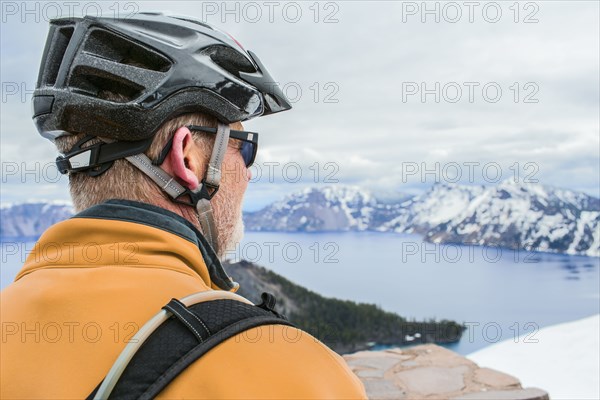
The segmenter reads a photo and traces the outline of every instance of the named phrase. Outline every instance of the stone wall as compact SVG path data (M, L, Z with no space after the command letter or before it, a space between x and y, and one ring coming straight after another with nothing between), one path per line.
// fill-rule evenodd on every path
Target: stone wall
M364 351L344 356L348 364L362 381L371 400L396 399L418 399L489 400L493 399L504 400L549 400L549 395L539 388L522 388L520 381L513 376L488 368L481 368L470 360L442 347L428 344L402 349L392 349L381 351Z

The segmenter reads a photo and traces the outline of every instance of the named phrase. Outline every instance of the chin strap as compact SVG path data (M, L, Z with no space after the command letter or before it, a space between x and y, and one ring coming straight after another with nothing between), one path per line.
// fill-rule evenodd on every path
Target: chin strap
M158 166L154 165L150 159L143 153L133 155L125 157L127 160L152 179L175 202L191 206L196 209L198 221L205 237L217 255L219 251L217 239L217 232L212 207L210 201L219 189L221 177L222 164L227 148L230 126L219 122L214 146L205 177L194 191L179 184L174 178ZM183 200L185 196L189 196L189 200Z
M219 253L217 238L217 234L212 207L210 201L219 189L222 173L222 165L228 145L230 129L229 125L218 122L216 138L211 156L207 169L205 177L193 195L189 195L197 211L199 223L205 236L217 254Z

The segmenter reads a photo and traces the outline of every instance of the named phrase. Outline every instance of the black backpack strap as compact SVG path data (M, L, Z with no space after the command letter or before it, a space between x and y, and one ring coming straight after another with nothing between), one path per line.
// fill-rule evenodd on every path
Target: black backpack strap
M169 311L178 319L190 330L192 331L200 343L203 343L211 334L211 332L207 326L202 320L202 319L191 311L182 303L174 298L162 308Z
M109 399L151 399L155 397L186 368L210 350L229 338L254 327L272 324L293 325L281 315L272 310L276 300L271 294L262 293L263 303L257 306L234 300L224 299L202 302L187 307L175 298L162 308L172 312L172 316L152 333L130 361L110 395ZM92 400L101 384L86 398Z

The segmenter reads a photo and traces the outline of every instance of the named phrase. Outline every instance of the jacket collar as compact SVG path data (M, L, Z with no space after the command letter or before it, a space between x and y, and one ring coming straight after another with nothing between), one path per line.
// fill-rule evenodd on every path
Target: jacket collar
M125 221L154 227L178 236L194 244L199 250L208 271L211 281L222 290L235 291L240 286L228 276L216 254L205 238L196 227L183 217L160 207L145 203L130 200L114 199L91 207L75 215L72 219L86 218Z
M129 200L113 199L92 207L77 214L74 218L103 218L116 219L143 224L164 230L179 236L195 244L199 249L208 270L211 280L220 288L224 290L237 290L238 285L228 276L214 251L207 241L197 228L182 216L160 207L145 203Z

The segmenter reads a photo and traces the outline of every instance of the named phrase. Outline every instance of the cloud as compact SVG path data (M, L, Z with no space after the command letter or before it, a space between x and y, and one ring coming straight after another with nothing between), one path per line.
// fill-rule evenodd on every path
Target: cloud
M582 190L598 195L600 161L598 25L599 4L595 2L540 2L534 15L538 23L522 23L533 10L521 8L517 24L509 3L501 3L502 17L498 23L485 22L479 7L473 14L474 22L468 22L468 11L463 5L461 21L448 23L440 13L440 23L434 21L435 15L426 15L426 23L421 23L422 14L407 15L407 2L339 2L326 9L322 2L317 16L309 3L297 3L303 12L299 22L289 22L293 9L288 7L287 21L283 13L284 3L278 3L270 22L265 4L258 2L263 17L252 23L252 9L242 3L228 3L233 12L228 15L221 2L203 2L192 8L189 2L169 2L170 11L200 17L226 31L259 56L294 99L293 111L246 122L246 128L260 133L259 161L298 162L307 175L314 164L335 163L339 181L382 190L413 190L418 184L429 185L431 180L403 181L406 163L432 164L498 163L507 177L514 165L536 164L542 183ZM10 20L2 24L2 82L25 82L27 88L33 88L47 29L46 21L21 23ZM2 105L2 161L53 161L56 152L37 135L30 120L30 105L11 95ZM256 205L293 188L281 180L266 184L258 183L248 196ZM420 92L402 99L407 85L416 85ZM156 9L156 3L138 3L141 9ZM502 91L499 101L490 101L496 87ZM435 102L436 93L426 94L422 101L422 89L436 91L440 102ZM457 87L462 91L460 99L452 103ZM323 23L327 16L339 22ZM478 183L487 183L479 173Z

